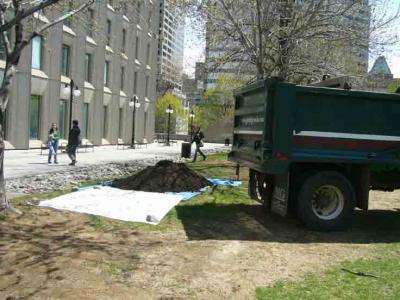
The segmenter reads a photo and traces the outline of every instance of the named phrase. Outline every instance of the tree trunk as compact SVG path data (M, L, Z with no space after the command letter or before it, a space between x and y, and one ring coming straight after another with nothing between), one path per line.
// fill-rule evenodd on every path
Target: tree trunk
M287 81L289 73L289 49L287 31L290 25L292 17L293 7L293 2L290 0L285 0L280 2L280 13L279 24L280 28L279 33L279 41L278 39L279 46L278 69L278 77Z
M9 203L7 199L6 194L4 175L4 154L5 150L4 137L4 125L3 127L4 113L0 110L0 211L4 210L9 208Z
M284 80L288 80L289 70L289 55L288 50L287 41L284 37L279 43L279 49L278 68L278 77Z
M263 37L263 32L262 15L262 11L261 7L260 0L256 0L257 14L257 23L258 43L258 48L259 56L257 64L257 75L258 79L263 79L264 77L264 67L263 69L264 62L264 58Z

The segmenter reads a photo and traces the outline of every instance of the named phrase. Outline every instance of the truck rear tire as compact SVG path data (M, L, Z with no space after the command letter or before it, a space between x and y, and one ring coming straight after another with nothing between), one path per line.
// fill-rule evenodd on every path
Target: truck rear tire
M267 176L255 170L251 169L250 168L249 173L248 193L251 198L261 203L265 211L269 211L271 204L270 198L270 194L271 184L267 180Z
M336 231L346 229L351 223L355 205L355 195L353 187L349 180L343 175L336 171L324 171L313 174L305 180L300 189L297 200L297 214L301 221L309 228L313 230L324 231Z

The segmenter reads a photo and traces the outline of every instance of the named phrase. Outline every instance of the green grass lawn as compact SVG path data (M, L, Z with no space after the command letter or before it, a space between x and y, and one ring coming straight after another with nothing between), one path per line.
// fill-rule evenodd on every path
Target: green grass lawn
M348 300L353 299L367 300L386 299L400 299L400 246L397 244L386 247L382 252L382 257L378 259L360 259L355 261L343 263L342 265L331 269L323 274L318 274L308 275L303 281L297 282L282 281L277 283L272 288L258 288L256 291L257 299L262 300L270 299L297 300L302 299L313 300L344 299ZM350 273L344 270L355 272L360 272L378 277L361 276Z

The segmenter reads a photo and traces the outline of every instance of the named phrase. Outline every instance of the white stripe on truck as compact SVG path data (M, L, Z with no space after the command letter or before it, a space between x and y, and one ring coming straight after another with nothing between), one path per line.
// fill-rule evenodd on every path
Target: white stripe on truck
M379 135L357 134L349 133L331 132L309 131L301 131L297 134L294 130L292 135L299 136L319 137L336 138L341 138L352 139L365 140L386 141L399 141L400 143L400 136L391 136Z
M262 131L258 131L242 130L234 130L234 134L242 134L257 135L262 135L263 133Z

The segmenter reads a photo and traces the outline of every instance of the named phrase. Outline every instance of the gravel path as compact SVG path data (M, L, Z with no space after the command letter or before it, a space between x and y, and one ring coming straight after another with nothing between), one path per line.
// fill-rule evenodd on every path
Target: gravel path
M187 159L181 159L179 154L175 156L157 156L151 159L137 160L129 162L109 163L101 165L93 165L82 167L77 166L69 169L36 175L33 175L10 179L6 180L6 188L8 192L29 194L32 193L41 193L64 189L71 186L77 186L82 183L93 181L98 181L124 177L131 175L149 166L153 166L159 161L165 159L172 160L176 162L187 161ZM211 149L203 151L207 154L211 154L216 152L220 152L220 150Z

